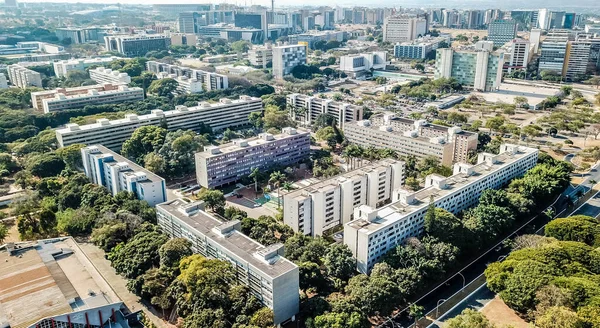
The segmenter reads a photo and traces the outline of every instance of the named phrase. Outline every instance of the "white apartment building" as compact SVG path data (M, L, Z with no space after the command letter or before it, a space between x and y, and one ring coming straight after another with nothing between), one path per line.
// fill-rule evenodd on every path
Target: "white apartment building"
M47 98L42 100L42 105L44 113L48 113L63 110L77 108L82 108L88 105L96 105L116 103L121 103L131 101L138 101L144 99L144 92L142 88L136 87L129 87L125 85L121 85L112 90L99 91L95 89L89 89L86 94L67 95L60 93L56 93L54 98Z
M89 70L90 79L91 79L98 83L124 84L128 84L131 83L131 78L128 74L124 72L114 71L110 69L102 67L99 67L95 69Z
M273 56L273 51L271 45L264 46L253 46L248 52L248 59L252 66L261 67L265 70L270 62L272 65Z
M215 131L220 131L230 127L237 127L249 124L248 117L251 112L262 111L262 99L246 96L240 96L239 100L222 99L217 103L200 102L196 107L177 106L173 111L152 110L151 114L145 115L127 114L125 118L116 120L98 119L96 123L81 126L75 123L67 124L64 128L56 130L56 135L60 148L77 143L89 145L101 144L112 150L118 151L126 140L130 138L136 129L143 126L166 124L169 131L186 130L199 131L202 123L209 126Z
M304 45L287 45L283 46L274 46L272 52L273 50L273 74L275 78L282 79L285 75L289 75L292 71L294 67L301 65L305 65L307 62L307 47Z
M450 43L451 37L448 35L440 35L442 36L433 38L429 36L427 36L410 41L399 43L394 46L394 56L397 58L401 58L424 59L433 54L435 50L439 48L440 44L445 43L448 45L452 44Z
M31 93L31 98L32 106L37 110L42 111L44 110L43 103L43 99L52 99L56 98L57 94L61 94L66 96L85 95L91 90L102 91L110 91L118 89L119 85L107 84L99 84L97 85L85 86L70 88L59 88L52 90L45 90Z
M322 236L324 232L341 225L352 221L355 207L366 205L376 208L391 200L392 192L401 187L404 181L405 169L405 162L390 159L386 159L343 174L288 193L283 196L283 213L284 223L289 226L296 232L300 232L306 235L317 236Z
M120 58L113 56L111 57L92 58L84 59L79 59L63 60L54 62L53 65L54 71L57 78L67 77L69 72L74 71L85 71L89 67L94 65L98 65L102 66L115 60Z
M12 85L21 88L33 87L37 87L42 88L42 83L41 74L22 66L18 64L15 64L7 66L7 71L8 77Z
M400 15L387 17L384 21L383 28L383 41L392 43L412 41L420 36L424 36L427 32L427 23L426 19L412 16Z
M4 89L8 88L8 84L6 76L2 73L0 73L0 89Z
M274 323L278 326L288 320L295 320L295 316L299 310L299 269L295 264L283 257L284 249L282 244L277 244L265 246L248 237L241 232L241 224L239 220L223 222L205 211L203 202L192 202L187 199L176 199L156 206L157 220L159 225L166 234L173 238L187 238L192 244L192 251L208 258L213 258L229 262L235 269L238 282L249 287L252 294L264 305L272 310L274 315Z
M167 201L166 186L164 179L105 147L101 145L93 145L81 149L81 151L85 173L93 183L104 186L114 195L122 191L132 192L136 195L138 199L148 202L151 206L155 206L160 203Z
M531 59L533 54L534 48L529 40L518 39L514 39L510 44L510 52L504 57L506 58L504 67L507 72L510 73L515 70L526 70L528 64Z
M349 142L365 147L386 148L393 149L403 156L414 156L418 158L424 158L430 156L434 156L440 159L441 164L448 166L456 162L468 162L468 152L476 149L478 142L478 133L464 131L459 127L448 127L431 124L424 120L414 120L398 117L393 114L387 113L372 116L369 120L360 121L345 125L344 134Z
M347 122L362 120L363 114L363 107L334 101L330 99L322 99L318 97L299 94L291 94L286 97L286 102L290 110L289 114L292 119L304 126L311 126L321 114L326 114L335 118L337 126L343 129Z
M498 189L506 185L513 179L521 176L536 165L538 156L537 149L508 144L502 144L499 155L484 153L480 154L476 165L458 163L454 165L453 175L447 178L437 175L431 175L426 178L426 188L413 193L402 189L394 193L392 203L376 210L365 204L354 209L354 220L344 225L344 243L349 246L357 262L357 270L363 273L368 273L373 267L388 251L403 243L408 238L423 234L424 218L432 198L435 206L456 214L476 205L483 191L489 189Z
M540 44L541 36L541 29L532 29L529 36L529 40L533 47L533 53L536 54L538 53Z
M276 165L287 166L295 164L303 160L310 154L310 132L287 127L283 129L282 133L277 135L262 132L258 137L247 139L237 139L230 143L219 146L206 146L203 152L195 153L197 182L201 187L213 188L233 183L249 175L254 168L265 169Z
M384 50L379 52L375 52L362 54L351 55L347 55L340 57L340 70L344 72L352 78L356 78L365 75L372 70L378 70L385 69L387 64L387 54Z
M193 78L189 78L186 76L178 76L175 74L167 74L166 72L162 72L156 75L159 80L168 78L176 80L178 84L176 92L180 94L188 94L201 93L204 91L203 87L203 83L197 79Z
M189 67L173 65L162 63L155 61L147 61L146 66L147 70L152 72L159 76L164 76L165 73L169 76L184 77L191 79L185 81L195 80L199 81L201 85L201 90L196 92L227 89L229 87L228 82L228 77L225 75L189 68ZM198 90L197 86L190 85L189 90Z

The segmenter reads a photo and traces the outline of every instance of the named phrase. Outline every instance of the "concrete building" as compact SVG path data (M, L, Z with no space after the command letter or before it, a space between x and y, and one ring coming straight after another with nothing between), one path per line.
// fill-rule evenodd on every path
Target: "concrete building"
M239 283L249 287L251 293L265 306L273 310L275 324L279 325L289 320L295 320L295 316L299 310L299 269L295 264L283 257L284 251L282 244L277 244L265 246L248 237L241 232L241 224L239 220L223 222L205 211L203 202L192 202L186 199L177 199L156 206L158 224L166 234L173 238L187 238L192 244L192 250L200 255L225 261L232 264L236 272L236 277Z
M346 38L346 32L342 31L312 31L300 34L289 35L289 44L300 44L304 43L307 44L309 49L314 49L315 43L322 41L328 42L333 41L343 42Z
M97 84L99 85L84 86L80 87L68 88L59 88L52 90L46 90L34 92L31 93L31 99L32 105L36 110L43 111L43 100L56 98L56 94L61 94L67 97L71 96L80 95L86 95L91 90L102 91L106 91L117 90L119 85L105 84Z
M42 88L42 83L41 74L17 64L7 66L7 71L8 77L12 85L21 88L33 87L37 87Z
M144 99L144 89L137 87L129 87L126 85L119 85L114 88L106 89L100 91L96 89L90 89L84 94L66 95L59 92L56 93L54 98L47 98L42 100L42 105L44 113L47 113L77 108L82 108L88 105L98 105L116 103L122 103L132 101L139 101Z
M234 12L230 10L212 10L208 9L204 10L192 9L194 10L182 10L178 16L178 32L184 33L199 34L199 30L201 27L215 24L234 24ZM178 4L174 6L186 6Z
M295 66L304 65L307 63L307 47L304 45L287 45L283 46L273 46L273 74L275 78L281 79L285 76L290 74Z
M435 50L439 48L440 44L444 44L445 43L448 47L451 44L449 35L442 36L433 38L429 36L422 37L412 41L407 42L397 43L394 47L394 56L397 58L424 59L429 57L434 58L435 56Z
M493 51L494 47L494 43L491 41L477 41L475 45L475 50L485 50L491 52Z
M54 31L59 41L70 40L72 44L77 44L93 42L101 42L106 34L106 30L98 27L89 27L83 28L70 27L66 28L58 28Z
M436 53L435 78L454 78L464 87L482 91L491 91L497 89L501 83L504 60L504 53L493 53L483 50L463 50L443 49L437 49Z
M344 125L344 134L349 142L365 147L374 147L380 149L388 148L396 151L402 156L414 156L420 159L432 156L438 158L443 165L449 166L453 163L460 162L468 162L468 152L476 149L478 142L478 133L464 131L459 127L448 127L430 124L423 120L413 120L397 117L393 114L387 113L372 116L369 120L359 121Z
M361 77L372 71L370 70L382 70L386 68L387 62L387 53L383 51L376 52L341 56L340 59L340 70L344 72L349 76L353 78Z
M94 69L89 70L90 79L94 80L94 81L99 83L122 84L127 84L131 83L131 78L127 73L116 71L107 68L99 67Z
M264 46L253 46L248 52L248 59L251 65L256 67L260 67L266 69L270 64L272 67L273 55L273 50L271 45L266 45Z
M569 38L568 33L564 33L561 31L551 31L540 45L540 55L538 68L540 73L544 71L550 71L558 74L564 76L566 72L566 66L565 59L567 52Z
M185 77L190 81L196 80L200 82L202 89L198 92L206 91L221 90L229 88L228 77L225 75L214 73L192 68L162 63L155 61L147 61L146 66L147 70L159 75L162 73L166 73L170 76L174 75L176 77ZM197 88L192 88L191 85L189 90L197 90Z
M170 33L169 35L171 39L171 45L180 45L178 46L185 45L194 46L198 43L198 38L196 34L186 33Z
M230 127L249 125L248 116L251 112L262 111L262 99L242 95L239 100L222 99L217 103L202 102L196 107L176 106L176 109L172 111L152 110L151 114L145 115L127 114L125 118L116 120L98 119L96 123L81 126L75 123L67 124L65 128L55 130L59 146L63 147L77 143L90 145L95 144L101 144L112 150L118 151L126 140L130 138L136 129L143 126L166 124L169 131L186 130L200 131L202 123L211 127L213 131L220 131Z
M290 110L289 114L292 119L304 126L309 126L313 124L321 114L326 114L332 116L336 121L336 125L343 129L346 123L362 119L363 115L363 107L334 101L330 99L323 99L315 96L311 96L300 94L291 94L286 97L286 103L290 106Z
M394 193L392 203L381 208L377 209L364 205L354 209L354 220L344 225L344 242L352 251L357 263L357 270L363 273L368 273L373 267L388 251L403 243L408 238L423 234L424 218L431 201L435 207L444 209L454 214L475 206L478 202L482 192L488 189L498 189L506 185L513 179L521 176L536 165L538 156L538 150L509 144L501 144L499 155L484 153L480 154L476 165L461 163L455 164L453 170L454 174L447 178L437 175L430 175L426 177L425 188L417 192L402 190Z
M568 41L565 59L566 68L564 77L568 81L576 81L578 82L584 80L588 73L595 74L596 70L589 71L590 56L592 52L592 48L593 44L592 40L580 39L574 41Z
M324 232L349 222L353 220L353 209L361 205L367 205L374 208L378 207L387 202L391 201L393 191L399 189L404 182L405 168L405 162L390 159L386 159L349 172L285 194L283 198L283 211L284 223L291 227L294 231L313 236L323 236Z
M53 66L56 77L60 78L63 77L68 77L68 73L72 71L85 71L88 67L95 66L102 66L120 58L113 56L111 57L92 58L86 59L77 59L57 61L53 63Z
M425 35L427 32L427 23L426 19L412 16L399 15L397 16L392 16L385 18L383 26L383 41L393 43L410 41Z
M516 38L517 34L517 22L513 20L499 19L491 22L488 26L488 41L492 41L496 47L500 47L507 43Z
M112 51L117 52L129 57L143 56L150 51L155 51L168 50L171 43L171 39L168 35L122 35L104 36L106 51Z
M529 36L529 40L530 42L533 46L533 53L536 54L539 52L540 43L541 37L541 29L532 29Z
M284 128L282 133L277 135L262 133L257 137L245 140L239 139L227 144L219 146L207 146L204 151L195 154L197 180L199 185L206 188L214 188L233 183L248 176L254 168L264 170L276 165L281 166L287 166L295 164L303 160L310 154L310 132L288 128Z
M111 150L101 145L93 145L81 149L84 171L87 177L95 184L104 186L114 195L122 191L133 192L138 199L145 201L151 206L155 206L160 203L167 201L166 185L164 179Z
M509 73L510 73L516 70L526 70L529 62L533 55L534 47L529 40L518 39L514 39L510 44L510 51L507 56L505 55L506 60L505 61L504 69Z
M193 78L189 78L186 76L178 76L175 74L168 74L165 72L157 73L157 77L159 80L163 79L168 78L176 80L178 84L176 91L179 94L193 94L200 93L204 92L203 84L200 80Z
M8 84L6 76L2 73L0 73L0 89L6 89L8 88Z

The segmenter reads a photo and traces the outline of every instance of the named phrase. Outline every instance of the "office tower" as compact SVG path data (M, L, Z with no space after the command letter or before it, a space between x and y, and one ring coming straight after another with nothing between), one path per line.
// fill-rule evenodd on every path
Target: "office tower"
M512 40L517 36L517 25L516 21L512 20L494 20L489 24L488 29L488 41L492 41L496 47L500 47Z
M568 29L572 29L578 26L576 17L579 16L575 13L565 13L564 16L563 21L562 28Z
M177 26L178 24L178 31L182 33L198 33L200 27L217 24L234 24L234 12L230 10L205 10L203 11L196 11L180 12L178 15Z
M378 149L392 149L402 156L414 156L418 158L425 158L431 156L437 157L443 165L450 165L456 162L467 162L469 151L476 149L478 137L477 133L464 131L459 127L445 127L428 123L424 120L414 120L398 117L389 113L372 116L369 120L361 120L356 122L348 123L344 126L344 134L349 142L365 147L374 147Z
M454 10L450 10L444 9L442 12L442 26L447 27L456 28L460 27L460 16L458 12Z
M541 35L541 29L532 29L529 36L529 40L530 42L533 46L533 50L534 54L537 54L539 51Z
M282 79L286 75L290 74L294 67L301 65L305 65L307 61L307 47L304 45L288 45L284 46L273 46L273 74L275 78Z
M114 195L122 191L133 192L138 199L148 202L151 206L155 206L160 203L167 201L166 188L165 180L159 176L101 145L92 145L81 149L84 171L87 177L95 184L101 185L105 187Z
M542 30L548 30L550 26L550 13L548 9L540 9L538 12L538 20L537 27Z
M399 190L393 194L392 203L377 209L364 205L354 208L353 221L344 224L344 244L348 245L356 260L357 270L362 273L369 273L375 264L380 261L387 252L401 244L408 238L422 235L426 213L430 205L447 210L455 215L476 205L483 191L489 189L498 189L508 184L512 179L520 177L537 164L538 154L537 149L507 144L501 144L499 155L484 153L479 154L477 164L456 163L453 168L453 176L445 177L434 174L427 176L425 180L425 188L416 192L404 190Z
M559 30L551 30L540 46L540 55L538 68L540 73L544 71L549 71L564 76L566 67L565 63L565 59L569 39L568 32Z
M150 125L162 126L166 124L169 131L186 130L201 131L202 126L209 126L216 132L249 124L248 117L251 112L259 112L263 111L261 99L241 95L239 100L222 99L217 103L201 102L196 107L176 106L175 110L170 111L152 110L150 114L145 115L127 114L124 119L110 120L104 118L97 120L95 124L80 125L73 123L68 124L63 128L56 130L56 136L60 147L65 147L74 144L101 144L115 151L119 151L125 141L130 138L134 131L140 127Z
M386 68L387 62L387 52L383 51L376 52L341 56L340 59L340 70L344 72L351 77L354 78L360 77L365 75L373 70L382 70Z
M559 29L563 28L564 19L565 19L566 12L562 11L551 11L549 14L549 29Z
M352 221L353 209L361 205L367 205L375 208L391 200L393 191L399 189L403 183L405 171L405 163L394 159L385 159L335 177L315 183L303 188L287 193L283 195L283 219L285 224L291 227L296 232L313 236L323 236L325 232L348 222Z
M7 66L7 73L11 84L20 88L35 87L43 88L42 83L41 74L17 64Z
M511 42L509 58L506 59L505 67L508 73L510 73L515 70L526 70L528 64L531 59L531 53L533 48L529 40L515 39Z
M115 85L105 84L98 86L82 87L67 89L58 89L51 91L45 91L39 92L37 96L32 93L32 102L35 98L37 103L41 102L41 109L45 113L49 113L68 109L83 108L87 105L98 105L116 103L120 103L132 101L139 101L144 99L144 89L136 87L129 88L127 85ZM53 97L49 95L53 93Z
M205 211L203 202L192 202L187 199L177 199L158 205L156 209L158 224L164 232L172 238L186 238L191 242L193 251L205 257L218 259L232 264L236 273L235 278L241 284L248 287L249 291L264 305L272 310L274 323L278 325L289 319L295 320L295 316L299 310L299 271L298 266L283 257L284 251L282 244L277 244L265 246L248 237L241 232L241 224L239 220L223 221Z
M570 81L579 82L585 79L588 75L588 73L594 74L596 70L589 71L590 56L592 52L592 41L582 38L575 41L568 41L565 60L566 67L565 74L566 81Z
M333 101L330 99L323 99L318 97L299 94L291 94L286 97L286 103L290 109L289 115L293 120L298 122L304 126L311 126L321 114L326 114L334 118L337 126L343 129L344 126L350 122L362 119L363 113L363 107L345 103Z
M54 31L59 41L62 41L68 39L74 44L102 41L106 33L103 29L97 27L79 28L70 27L68 28L58 28Z
M469 29L477 29L481 28L484 24L484 12L483 12L479 10L469 10L465 12L466 18L466 28Z
M520 28L520 29L525 30L530 30L533 28L537 28L538 20L538 11L530 10L514 10L509 12L510 16L510 19L515 20Z
M308 16L303 18L303 30L306 31L312 30L315 29L315 17L313 16Z
M7 7L15 7L16 9L17 5L18 7L17 0L4 0L4 6Z
M306 131L292 128L284 128L281 134L274 135L267 133L262 133L257 137L246 139L237 139L230 143L217 146L206 146L203 152L195 153L197 182L201 186L207 188L214 188L234 183L246 177L255 169L267 170L274 166L284 167L296 164L307 158L310 152L310 133Z
M427 19L402 15L400 16L392 16L385 19L383 26L383 41L393 43L410 41L426 34L427 32Z
M175 77L185 77L190 79L186 81L195 80L200 82L202 90L205 91L221 90L229 88L228 77L225 75L205 71L197 69L193 69L188 67L162 63L155 61L147 61L146 66L147 70L152 72L158 75L162 73L169 75L175 75Z
M450 45L450 36L445 36L437 37L433 38L429 36L424 37L408 42L399 43L394 46L394 56L398 58L425 59L430 57L435 58L435 50L438 49L441 44L445 43L446 45Z
M129 57L143 56L150 51L155 51L168 50L171 43L170 37L165 35L118 35L114 36L105 36L105 46L107 51L112 51L117 52Z
M234 18L235 23L235 27L244 28L250 28L259 29L263 31L265 40L269 37L268 23L266 11L265 12L259 13L240 12L236 12Z
M463 50L443 49L437 49L435 69L435 78L454 78L464 87L482 91L491 91L500 86L502 75L502 70L504 62L504 54L491 53L486 50Z

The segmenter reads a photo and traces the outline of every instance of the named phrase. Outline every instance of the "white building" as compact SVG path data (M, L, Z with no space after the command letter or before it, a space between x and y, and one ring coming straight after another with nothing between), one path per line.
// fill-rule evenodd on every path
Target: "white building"
M104 186L114 195L122 191L132 192L141 200L148 202L151 206L155 206L160 203L167 201L166 186L164 179L101 145L93 145L81 149L84 168L85 173L93 183Z
M449 35L442 35L442 36L433 38L429 36L427 36L410 41L406 42L398 43L394 46L394 57L399 58L424 59L433 54L435 56L434 51L439 48L440 44L444 43L449 46L451 44Z
M11 84L20 88L35 87L42 88L42 83L41 74L17 64L7 66L7 73Z
M412 16L400 15L387 17L384 21L383 28L383 41L393 43L411 41L421 36L425 36L427 32L427 23L426 19Z
M63 60L54 62L53 65L54 71L57 78L68 77L68 73L72 71L85 71L89 67L95 65L103 66L119 58L114 56L112 57L93 58L87 59L79 59Z
M275 78L282 79L286 75L290 74L295 66L304 65L307 63L307 47L304 45L288 45L284 46L273 46L273 74Z
M518 39L514 39L510 44L510 51L507 57L505 54L505 68L508 73L510 73L514 70L526 70L527 66L533 55L534 47L529 40Z
M426 178L426 187L418 192L411 192L403 190L394 193L392 203L379 209L364 205L354 209L354 220L344 225L344 243L348 245L357 261L357 270L363 273L368 273L373 267L387 252L404 242L408 238L423 234L424 219L432 197L434 206L456 214L476 205L483 191L489 189L498 189L508 184L513 179L521 176L537 164L538 150L504 143L500 148L500 155L484 153L480 154L477 165L458 163L454 165L454 174L447 178L437 175L431 175Z
M192 202L186 199L177 199L156 206L158 224L166 234L173 238L187 238L192 244L192 251L206 257L219 259L232 264L236 272L236 277L239 283L249 287L250 292L264 305L273 310L275 324L279 325L289 319L294 320L299 310L299 269L295 264L283 257L284 251L282 243L269 246L264 246L243 234L241 230L241 224L239 220L223 222L205 211L203 202Z
M393 114L387 113L372 116L369 120L363 120L344 125L344 134L349 142L365 147L374 147L380 149L388 148L394 150L403 156L414 156L418 158L425 158L431 156L437 157L443 165L449 166L456 162L467 162L469 151L477 149L478 133L464 131L459 127L447 127L428 123L424 120L414 120L397 117Z
M336 121L337 126L343 129L347 122L361 120L363 116L363 107L322 98L300 94L291 94L286 97L286 102L290 110L289 115L294 120L305 126L310 126L316 121L319 115L324 114L332 116Z
M541 29L532 29L529 36L529 40L530 42L533 46L533 50L534 54L537 54L539 50L540 43L541 37Z
M492 91L496 89L500 86L502 79L502 72L504 64L504 53L493 53L486 50L457 50L446 48L446 49L436 49L435 79L442 78L455 78L463 87L481 91Z
M176 80L178 82L177 91L180 94L188 94L201 93L205 90L203 88L203 84L200 80L193 78L189 78L186 76L178 76L175 74L167 74L166 72L162 72L156 75L159 80L169 78Z
M248 52L248 59L252 66L261 67L265 70L270 62L272 65L273 55L273 51L272 46L269 44L264 46L253 46Z
M2 73L0 73L0 89L4 89L8 88L8 84L6 76Z
M214 188L235 182L248 176L254 168L265 169L276 165L287 166L295 164L303 160L310 154L310 132L288 128L284 128L282 133L277 135L262 133L257 137L245 140L239 139L227 144L219 146L206 146L204 152L196 153L195 157L197 181L200 186L208 188Z
M348 55L340 57L340 70L344 72L351 77L354 78L365 75L372 70L381 70L386 68L387 62L387 54L384 50L379 52L375 52L362 54Z
M100 91L94 89L90 89L84 94L67 95L57 92L53 98L47 98L42 100L42 106L44 113L48 113L63 110L77 108L82 108L88 105L96 105L116 103L121 103L131 101L138 101L144 99L144 92L142 88L136 87L129 87L125 85L120 85L115 89Z
M110 52L112 51L117 52L129 57L143 56L150 51L156 51L167 50L171 44L171 39L168 35L158 34L140 34L138 35L118 35L106 36L104 37L106 50Z
M198 80L201 84L201 91L197 92L205 91L220 90L229 88L228 81L228 77L225 75L214 73L192 68L162 63L155 61L147 61L146 66L147 70L154 73L158 76L160 75L165 76L161 72L170 75L168 76L185 77L192 80ZM196 85L192 87L190 84L190 89L198 90Z
M102 67L99 67L88 71L91 79L98 83L124 84L128 84L131 83L131 78L128 74L124 72L114 71L110 69Z
M31 93L31 98L32 106L37 110L43 111L43 99L55 99L57 94L61 94L66 96L85 95L91 90L102 91L109 91L118 89L119 85L105 84L99 84L97 85L83 86L79 87L69 88L59 88L52 90L46 90L34 92Z
M366 205L375 208L391 200L392 192L401 187L404 181L405 169L405 162L390 159L386 159L349 172L288 193L283 196L283 213L284 223L289 226L296 232L300 232L306 235L317 236L323 236L323 232L349 222L353 219L353 209L361 205Z
M561 30L553 30L548 33L546 38L541 42L540 49L539 65L538 66L540 73L544 71L550 71L564 76L566 72L566 64L565 59L567 55L567 50L569 39L569 33Z
M168 131L176 131L181 129L199 131L202 123L216 131L220 131L230 127L237 127L249 124L248 117L251 112L262 112L262 99L246 96L241 96L239 100L222 99L217 103L202 102L196 107L176 106L176 110L170 111L154 110L148 115L127 114L125 118L116 120L98 119L96 123L81 126L75 123L67 124L65 128L56 130L56 136L60 147L78 143L90 145L95 144L101 144L116 151L120 149L124 141L130 138L134 131L139 127L151 125L159 126L166 123Z
M482 41L484 40L476 42L475 46L475 50L485 50L491 52L493 51L494 47L494 42L490 41Z

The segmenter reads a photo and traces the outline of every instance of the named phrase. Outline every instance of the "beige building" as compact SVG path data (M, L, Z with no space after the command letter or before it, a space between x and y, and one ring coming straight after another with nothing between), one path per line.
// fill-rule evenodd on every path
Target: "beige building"
M102 66L115 60L120 58L115 56L110 57L93 58L83 59L77 59L65 60L57 61L53 63L54 72L57 77L68 77L69 72L76 71L85 71L89 67L96 65Z
M44 111L44 107L43 100L48 99L62 99L60 98L70 99L74 96L81 96L88 95L91 91L102 92L113 91L117 91L121 85L115 85L107 83L105 84L100 84L96 85L86 86L71 88L59 88L52 90L47 90L36 92L31 92L31 98L32 106L37 110ZM133 100L139 100L143 99L143 91L141 99L137 98ZM135 88L130 88L131 91ZM61 95L65 97L61 97Z
M438 157L443 165L449 166L456 162L467 162L469 151L476 149L478 142L478 133L464 131L459 127L448 127L430 124L423 120L414 120L397 117L393 114L377 114L370 119L346 124L344 128L344 135L350 142L366 147L372 146L380 149L387 148L395 150L402 156L414 156L418 158L433 156Z
M286 97L286 102L290 109L289 115L294 120L305 126L309 126L313 124L320 114L326 114L335 118L337 124L341 129L349 122L362 120L363 114L363 107L322 98L300 94L291 94Z
M84 94L66 95L62 93L56 93L54 98L47 98L42 100L42 105L44 113L48 113L63 110L77 108L82 108L88 105L97 105L128 102L131 101L139 101L144 99L144 92L142 88L136 87L129 87L125 85L121 85L114 89L101 91L94 89L90 89Z
M383 28L383 41L393 43L410 41L416 39L421 36L425 36L427 32L427 23L426 19L412 16L400 15L387 17L384 21Z
M261 67L264 69L269 65L267 64L272 63L273 57L273 51L271 45L268 44L264 46L253 46L253 48L248 51L248 59L252 66Z
M17 64L7 66L7 73L11 84L19 88L36 87L42 88L42 83L41 74Z

